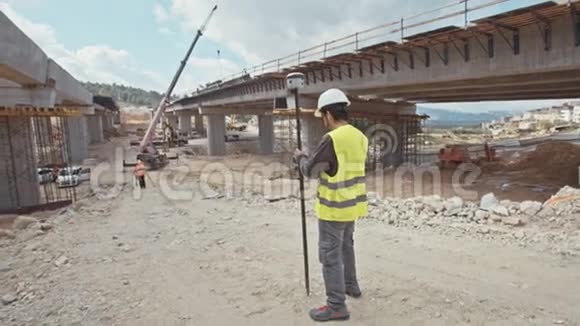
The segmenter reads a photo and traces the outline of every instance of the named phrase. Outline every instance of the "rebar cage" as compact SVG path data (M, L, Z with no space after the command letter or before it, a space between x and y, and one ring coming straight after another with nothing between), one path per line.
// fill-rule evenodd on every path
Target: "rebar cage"
M420 154L424 143L424 122L427 116L410 114L408 115L398 115L356 116L350 119L350 123L364 133L369 138L369 146L367 158L367 171L373 171L381 166L385 168L392 166L396 167L405 164L411 164L418 165L422 163ZM275 137L275 152L290 157L296 147L296 125L294 115L276 115L274 119Z
M5 183L2 187L0 213L20 213L43 208L47 209L60 207L72 203L76 198L75 187L59 188L55 182L60 169L67 166L71 166L71 159L70 148L67 140L69 136L68 124L66 122L67 117L45 116L0 116L0 148L3 158L0 163L0 174Z

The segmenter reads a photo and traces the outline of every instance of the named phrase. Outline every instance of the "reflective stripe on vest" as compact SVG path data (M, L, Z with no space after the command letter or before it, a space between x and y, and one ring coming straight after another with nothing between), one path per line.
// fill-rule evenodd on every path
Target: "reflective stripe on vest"
M365 179L365 164L368 146L368 141L364 134L354 127L350 125L345 125L334 130L328 133L332 140L338 163L337 173L332 177L325 173L321 173L317 199L315 205L315 209L317 214L320 219L330 221L349 222L366 215L368 210Z
M347 208L355 206L360 203L363 203L367 201L367 195L361 195L357 197L356 198L344 201L339 202L335 201L331 201L326 199L319 196L318 197L319 203L325 206L327 206L333 208Z
M359 176L348 180L340 182L333 183L331 182L326 179L320 179L320 185L322 185L330 189L335 190L343 188L347 188L360 183L365 183L366 178L364 177L366 176Z

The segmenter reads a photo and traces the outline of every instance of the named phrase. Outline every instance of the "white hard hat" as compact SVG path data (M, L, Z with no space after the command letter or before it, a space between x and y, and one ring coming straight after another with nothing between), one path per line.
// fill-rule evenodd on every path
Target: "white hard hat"
M315 112L315 117L321 117L322 115L320 111L323 108L329 105L343 103L348 107L351 103L344 92L335 88L331 88L333 89L329 89L321 94L318 100L317 110Z

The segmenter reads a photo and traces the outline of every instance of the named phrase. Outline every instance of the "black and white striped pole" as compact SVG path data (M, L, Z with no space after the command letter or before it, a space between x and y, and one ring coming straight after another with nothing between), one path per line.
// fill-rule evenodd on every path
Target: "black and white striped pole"
M291 73L287 75L287 89L291 92L294 97L295 113L297 133L297 148L302 151L300 114L299 95L298 90L304 87L305 76L301 73ZM299 168L299 176L300 194L301 210L302 228L303 252L304 264L305 284L307 295L310 296L309 266L308 257L307 231L306 222L305 196L304 183L304 178Z

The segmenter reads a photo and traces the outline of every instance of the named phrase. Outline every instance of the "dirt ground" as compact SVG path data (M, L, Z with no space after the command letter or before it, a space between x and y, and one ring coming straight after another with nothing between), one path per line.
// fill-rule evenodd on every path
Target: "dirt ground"
M142 193L126 181L120 187L106 188L100 193L88 193L73 207L55 212L47 212L37 215L54 226L50 231L40 234L32 229L18 232L16 239L0 239L0 295L13 294L19 299L8 305L0 305L0 325L271 325L310 325L308 310L324 303L324 290L317 254L317 223L309 201L308 219L309 256L313 295L307 297L304 290L299 203L294 197L270 203L262 195L225 191L218 175L212 184L226 197L203 199L199 173L192 173L168 185L174 190L194 193L191 198L172 201L159 177L162 172L151 172L149 187ZM364 219L358 222L355 243L363 298L347 301L352 317L348 325L580 325L580 257L557 255L507 243L481 240L460 232L439 233L431 230L396 227L374 219ZM248 156L239 156L209 162L221 162L234 167L234 185L239 182L247 163ZM184 166L202 168L209 163L207 159L184 156L170 165L169 170L177 171ZM125 146L126 138L91 150L101 160L111 159L112 148ZM262 171L268 181L278 172L272 162L280 158L274 157L260 159L274 171ZM110 185L115 176L109 175L102 178ZM277 183L285 178L273 178Z
M2 242L0 253L11 271L0 273L1 291L24 291L24 298L8 306L0 307L0 321L7 325L162 325L250 325L276 323L282 325L310 325L307 310L324 302L324 293L316 251L316 220L310 211L308 221L313 295L307 298L304 290L298 201L292 200L269 203L255 197L174 202L166 200L157 187L152 186L139 196L128 186L117 197L107 200L91 198L53 218L55 229L40 238L28 233L20 234L15 242ZM348 301L352 316L351 325L384 325L386 320L395 325L546 325L558 322L576 326L580 320L577 304L580 300L580 260L535 252L457 236L453 237L389 227L374 220L360 220L356 234L359 275L364 294L363 299ZM57 267L58 261L63 256L69 261Z

